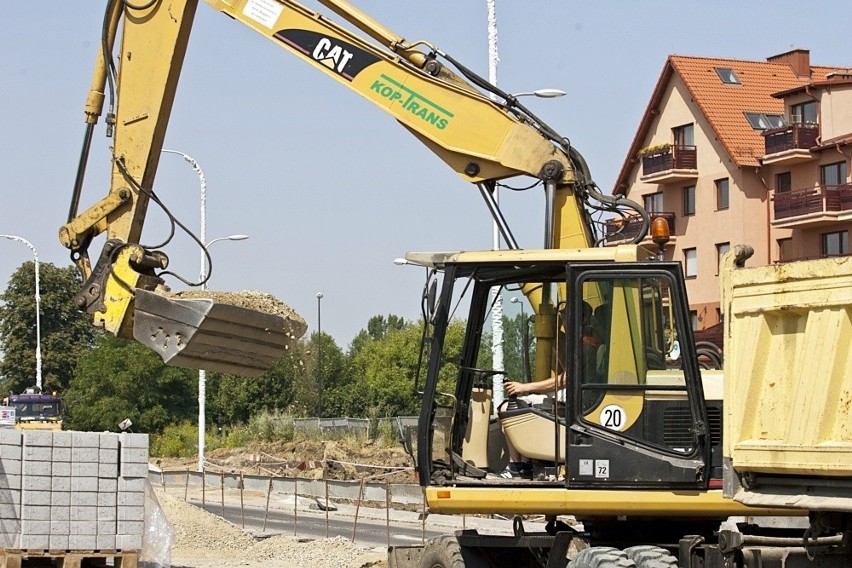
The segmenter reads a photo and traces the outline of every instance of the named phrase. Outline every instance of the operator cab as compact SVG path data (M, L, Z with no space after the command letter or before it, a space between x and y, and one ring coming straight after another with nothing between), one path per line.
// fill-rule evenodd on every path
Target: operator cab
M721 477L719 407L709 403L714 425L709 425L701 378L694 358L684 355L694 352L680 263L652 261L653 253L642 247L627 246L604 249L459 253L432 258L433 280L442 279L440 291L423 311L430 328L424 336L424 360L428 360L424 384L417 459L421 483L436 485L501 485L589 487L706 488L711 477ZM503 381L532 382L564 373L567 380L540 396L495 400ZM531 465L531 474L521 478L501 478L512 447ZM493 368L494 319L502 306L504 369ZM460 321L466 322L463 341L447 331Z

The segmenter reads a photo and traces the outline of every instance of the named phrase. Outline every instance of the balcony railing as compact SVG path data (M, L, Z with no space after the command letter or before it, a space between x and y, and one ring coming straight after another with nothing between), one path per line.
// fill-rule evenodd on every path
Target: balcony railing
M794 149L809 149L817 144L817 140L819 136L819 125L815 124L796 124L767 130L762 134L765 138L765 155L774 154Z
M675 146L663 151L642 156L643 174L645 176L656 173L671 170L693 170L697 169L697 151L695 146Z
M605 237L606 243L622 243L626 241L631 241L638 235L642 225L641 218L637 216L627 216L629 217L610 219L605 222ZM670 233L674 235L675 229L675 213L671 212L649 212L651 221L658 217L665 218L669 226Z
M839 185L828 185L811 188L781 192L776 192L774 196L774 212L776 220L796 217L814 213L852 211L852 184L843 184Z

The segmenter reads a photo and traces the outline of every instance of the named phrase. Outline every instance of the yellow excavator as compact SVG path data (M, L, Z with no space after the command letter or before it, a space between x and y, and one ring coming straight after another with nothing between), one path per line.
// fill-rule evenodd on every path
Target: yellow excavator
M482 195L509 251L409 253L406 260L429 269L423 296L423 364L415 386L423 403L413 452L430 512L515 515L512 535L501 536L468 531L435 539L423 547L395 547L389 551L388 565L430 567L537 566L577 568L791 566L817 556L822 565L843 566L850 558L851 511L831 506L819 514L775 499L747 504L726 494L724 485L749 482L754 476L737 476L723 449L723 376L702 371L696 359L681 264L660 260L668 237L666 224L655 222L648 240L649 216L637 203L600 194L579 151L517 100L426 41L409 42L342 0L319 1L365 35L366 39L291 0L208 0L209 5L267 38L386 111ZM149 201L163 204L152 188L198 0L109 0L106 5L100 53L86 105L86 133L68 221L59 232L86 281L75 302L99 325L117 336L133 338L157 351L168 364L253 376L264 372L305 329L297 314L263 308L249 302L181 298L166 289L167 255L139 243ZM495 294L519 296L534 312L531 381L566 376L540 398L511 398L494 408L493 378L510 378L485 360ZM543 248L520 249L494 197L496 186L516 176L542 184L545 196ZM106 197L79 213L81 186L93 133L107 101L106 130L112 138L112 180ZM640 226L630 244L604 248L598 220L620 215L623 227ZM466 317L467 327L461 353L450 352L444 341L451 320ZM791 517L802 525L767 528L753 521L764 514ZM508 456L518 454L529 465L522 476L503 477ZM106 243L93 266L87 252L94 237L106 232ZM541 514L547 522L543 532L526 532L524 521Z

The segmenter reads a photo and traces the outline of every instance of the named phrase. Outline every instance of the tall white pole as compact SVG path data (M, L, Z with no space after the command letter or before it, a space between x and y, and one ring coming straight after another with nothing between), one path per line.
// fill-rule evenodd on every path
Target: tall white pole
M205 463L206 401L206 371L202 369L198 373L198 463L197 468L199 472L203 472ZM180 155L183 159L191 165L198 177L200 186L200 231L199 238L202 244L206 244L206 180L203 171L197 161L190 156L182 152L164 149L161 152ZM202 290L206 290L207 260L206 251L203 247L200 253L200 280L202 284Z
M503 311L502 294L497 294L496 289L493 303L492 318L492 369L500 371L504 370L504 337L502 321L503 317ZM488 23L489 63L489 80L493 85L497 86L497 65L499 60L497 45L497 25L495 0L487 0ZM504 399L503 383L504 375L494 374L492 382L493 402L495 411ZM492 223L492 238L494 250L500 250L500 238L499 227L495 219ZM495 201L499 206L499 191L495 187L494 192ZM492 99L496 98L492 92Z
M322 367L322 339L321 316L321 300L324 296L322 292L316 292L317 304L317 367L316 376L318 392L318 414L320 419L323 418L323 381L321 365Z
M40 293L39 270L39 263L37 250L31 242L21 237L13 235L5 235L0 235L0 237L19 242L26 245L32 252L34 259L35 285L36 334L36 386L40 392L42 388L42 366L41 349L40 345L41 341L40 324Z

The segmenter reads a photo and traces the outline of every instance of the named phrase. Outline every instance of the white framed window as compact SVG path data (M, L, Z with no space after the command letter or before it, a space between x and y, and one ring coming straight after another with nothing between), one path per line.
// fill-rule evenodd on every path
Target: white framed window
M716 243L716 252L717 260L716 267L717 265L717 270L716 274L718 275L720 271L721 262L723 257L730 249L730 242L726 242L722 243Z
M729 209L729 178L723 178L715 181L717 205L717 210Z
M643 197L643 204L647 212L664 212L664 206L663 193L661 192L651 194L645 195Z
M684 264L685 276L688 278L692 278L697 277L698 273L697 256L697 248L690 248L683 251L684 257Z
M849 244L848 231L838 231L822 234L822 254L825 256L839 256L849 254Z
M692 185L683 187L683 216L695 215L696 211L695 185Z

